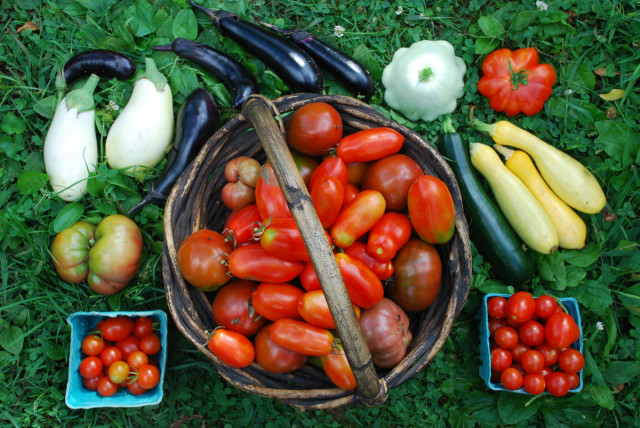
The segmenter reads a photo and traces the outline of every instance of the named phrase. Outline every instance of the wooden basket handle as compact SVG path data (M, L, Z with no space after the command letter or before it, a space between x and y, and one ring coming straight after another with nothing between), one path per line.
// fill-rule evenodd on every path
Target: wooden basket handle
M332 250L326 239L326 235L312 203L310 196L287 145L283 134L278 127L272 115L277 110L269 99L260 95L252 95L243 105L242 114L253 126L264 148L265 152L303 239L320 282L334 320L348 360L358 384L358 390L364 405L377 406L387 399L387 389L377 375L352 304Z

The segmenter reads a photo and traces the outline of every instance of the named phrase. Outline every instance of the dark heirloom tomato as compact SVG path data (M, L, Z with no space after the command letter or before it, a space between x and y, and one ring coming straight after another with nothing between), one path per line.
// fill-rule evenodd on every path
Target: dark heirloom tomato
M367 190L361 192L339 213L330 230L330 236L334 244L339 247L345 248L351 245L359 238L369 231L373 226L384 215L386 206L384 198L380 192L372 190Z
M260 240L260 245L266 250L275 255L288 259L306 261L310 261L310 257L305 245L304 241L293 218L275 218L270 220L267 226L262 233ZM330 244L330 238L326 232L327 240Z
M372 270L381 281L389 278L394 274L394 268L392 263L390 260L384 261L380 261L376 259L367 251L366 244L356 241L350 246L344 249L344 253L359 260Z
M404 245L393 260L395 271L395 280L389 287L390 296L405 310L409 312L414 312L422 310L430 306L435 300L439 291L442 272L442 265L440 257L437 251L433 246L414 237Z
M368 309L378 304L382 299L384 295L384 289L380 280L372 270L359 260L344 253L337 253L335 257L347 290L352 302L356 305L364 309Z
M294 150L291 150L291 154L293 158L297 168L306 186L308 187L310 182L311 177L315 169L318 167L319 163L317 160L312 157L304 155Z
M256 204L263 220L274 218L284 218L292 216L281 189L278 183L274 172L270 164L265 164L261 168L255 190Z
M334 330L336 327L333 317L330 312L329 306L323 291L321 290L313 290L302 294L298 299L297 304L297 309L300 316L306 321L318 327ZM361 314L361 309L357 306L353 304L357 319L359 319Z
M234 213L233 217L227 223L223 232L223 235L226 239L234 241L236 245L247 243L253 239L255 232L262 227L262 219L256 204L252 204Z
M331 352L325 356L320 357L320 363L325 373L335 385L342 389L352 391L357 388L357 382L348 361L342 345L340 343L336 343L332 352Z
M265 282L282 283L291 281L300 274L303 268L303 264L301 261L283 258L264 249L260 243L255 243L239 247L232 251L228 259L228 265L230 273L234 276L238 278L251 280L259 282Z
M203 229L193 233L183 241L178 251L177 258L178 266L181 273L188 282L196 287L206 291L213 291L229 281L228 268L224 262L227 258L232 249L223 236L213 230Z
M329 330L317 327L303 321L283 318L274 322L269 329L270 336L274 343L287 349L309 356L323 356L329 354L333 348L335 339L333 335Z
M342 120L338 111L329 104L320 102L307 104L297 109L292 115L286 125L286 135L289 145L294 149L303 154L311 156L320 156L326 153L335 146L342 137L343 129Z
M322 161L312 174L309 185L309 191L312 191L316 184L322 177L326 177L328 176L337 178L344 188L348 182L348 171L345 163L341 158L333 156L335 157L329 157Z
M409 327L410 323L407 314L394 302L387 298L383 298L380 303L370 309L363 311L360 320L360 324L364 338L371 353L373 363L380 368L391 368L400 362L404 357L412 338L412 333Z
M252 292L251 302L256 312L265 318L272 321L282 318L300 318L298 311L298 300L304 294L304 290L291 284L285 283L262 283Z
M252 336L266 323L266 319L257 314L250 305L250 301L253 292L257 287L258 284L252 281L235 279L230 282L218 290L213 302L212 308L214 319L217 325L239 333L246 336Z
M333 224L339 213L343 204L344 198L344 186L337 177L325 176L316 181L313 188L310 193L310 196L316 212L321 223L324 228L329 228Z
M270 338L269 329L272 324L267 324L259 331L254 340L255 350L255 361L265 370L272 373L289 373L303 366L307 360L307 356L282 347L274 343Z
M407 243L413 231L411 223L408 217L404 214L393 212L386 212L383 216L372 228L369 232L367 247L368 252L375 258L380 261L388 261L392 259L400 248Z
M337 155L347 163L375 161L396 153L401 149L405 139L405 137L394 129L386 127L377 127L375 128L364 129L344 137L337 143Z
M420 237L426 242L432 244L442 244L447 242L452 238L455 228L454 206L452 197L446 184L435 176L425 175L416 180L410 187L407 198L409 217L414 228Z
M237 181L232 183L230 182L226 183L222 189L221 194L221 199L225 206L234 211L236 211L254 203L256 199L255 193L255 189L247 185L241 181Z
M407 206L407 197L410 186L415 180L424 175L424 172L419 164L414 160L403 154L393 154L370 164L368 168L364 172L360 186L362 190L378 190L386 200L387 210L401 212L406 210Z
M223 362L228 365L235 368L242 368L250 365L255 360L255 349L253 343L245 336L234 331L221 328L216 328L207 344L208 349Z

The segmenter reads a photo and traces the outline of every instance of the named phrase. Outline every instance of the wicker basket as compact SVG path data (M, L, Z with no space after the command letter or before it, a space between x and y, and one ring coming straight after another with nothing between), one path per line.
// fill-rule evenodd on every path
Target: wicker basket
M345 349L359 384L357 392L345 391L334 386L322 370L307 365L289 374L268 373L255 363L244 369L231 368L220 361L207 349L207 331L215 328L211 307L212 295L202 292L184 281L177 266L176 255L181 242L194 231L205 228L220 231L229 211L221 202L221 190L226 182L223 171L226 162L239 155L247 155L264 162L267 152L279 181L288 179L275 168L280 156L269 148L262 131L265 125L245 108L242 114L230 121L213 135L194 161L182 174L173 188L165 207L165 244L163 250L163 276L169 310L179 330L210 359L223 378L240 389L257 395L269 397L302 409L326 409L359 402L369 406L381 405L387 398L388 390L407 381L431 361L443 345L468 295L471 271L471 253L466 222L463 215L462 204L457 183L448 165L437 152L417 134L405 127L389 120L369 105L352 98L332 95L297 94L279 98L268 104L278 111L258 114L276 129L275 135L269 134L277 140L283 142L281 129L289 113L310 102L327 102L340 112L346 134L362 129L383 126L394 128L406 137L402 152L418 162L426 173L436 175L446 183L452 193L456 210L456 232L450 243L438 246L443 263L441 288L436 301L431 307L419 313L409 314L413 338L406 356L397 366L388 370L374 369L367 349L362 349L360 328L355 317L336 318L338 302L328 299L338 327L338 333L345 341L345 336L360 346L345 344ZM293 210L291 195L285 194L299 226L303 223ZM354 368L354 361L364 361L361 367ZM326 294L324 275L318 270ZM317 271L319 265L311 254Z

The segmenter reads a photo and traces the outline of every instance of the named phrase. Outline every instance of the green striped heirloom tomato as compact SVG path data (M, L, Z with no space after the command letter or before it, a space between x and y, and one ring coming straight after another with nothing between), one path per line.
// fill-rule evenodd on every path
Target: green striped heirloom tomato
M449 190L444 182L432 175L424 175L416 180L409 189L407 202L410 220L414 228L422 240L431 244L444 244L452 238L455 229L454 206L453 199Z
M368 232L380 219L384 214L386 206L385 200L380 192L373 190L366 190L360 192L347 206L343 208L334 222L330 230L330 236L334 244L341 248L345 248L351 245L359 238Z
M405 137L397 131L388 127L378 127L374 128L364 129L344 137L337 143L337 155L347 163L374 161L399 152L403 145Z
M373 257L380 261L388 261L395 257L397 252L409 239L413 231L411 222L405 214L394 212L386 212L383 216L372 228L369 233L367 244L367 250Z
M361 261L344 253L337 253L335 257L347 290L352 302L356 305L364 309L368 309L374 306L380 302L384 295L384 290L381 281L374 272L370 269Z
M333 348L335 339L331 331L314 326L306 322L292 319L283 318L275 321L269 330L270 336L273 342L282 347L309 356L323 356L329 354Z
M262 282L282 283L289 282L298 276L301 272L304 266L302 261L283 258L267 250L259 243L252 243L237 248L230 253L228 260L229 273L238 278Z
M205 291L212 291L219 288L230 280L229 270L225 262L232 250L232 248L222 235L214 231L206 229L201 229L188 236L181 244L178 250L177 259L178 267L185 280L194 286Z

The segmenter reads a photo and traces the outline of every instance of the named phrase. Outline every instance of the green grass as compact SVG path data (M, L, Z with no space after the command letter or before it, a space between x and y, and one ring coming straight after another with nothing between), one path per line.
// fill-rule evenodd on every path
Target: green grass
M584 391L561 399L489 392L478 375L479 358L476 316L484 293L511 289L493 277L481 256L474 251L474 275L468 301L444 346L435 359L411 381L390 391L388 402L376 408L357 406L327 411L301 412L272 400L241 392L222 379L205 357L172 326L169 332L169 358L161 405L130 409L71 410L64 405L70 333L65 317L76 311L167 309L161 275L162 207L148 206L133 216L144 234L144 256L138 278L120 294L108 298L92 294L87 286L66 284L55 274L48 249L56 232L72 219L83 218L94 222L106 215L124 212L140 199L157 170L145 181L100 167L91 194L70 207L52 194L44 172L42 146L57 99L55 80L57 70L74 54L90 48L112 48L128 54L141 66L146 55L152 56L171 83L177 109L190 90L203 85L214 94L226 121L236 115L225 87L196 67L171 55L153 52L152 47L179 37L196 38L242 59L259 77L261 91L271 98L288 93L285 83L231 41L223 38L201 13L192 13L186 1L23 0L0 5L0 268L0 423L4 426L318 426L496 426L640 426L638 407L640 362L640 242L638 156L640 121L639 63L640 6L636 1L576 0L548 1L548 10L541 11L533 0L508 2L443 0L439 2L337 1L202 1L205 6L235 11L247 19L260 19L284 27L301 27L359 58L376 77L376 93L371 103L434 143L441 123L408 122L384 104L380 75L396 49L422 39L446 39L467 64L465 94L452 118L466 141L487 141L469 125L470 114L489 123L504 117L492 111L476 88L483 56L494 48L536 46L543 61L554 65L559 76L544 111L533 117L519 116L511 120L579 159L599 178L608 197L606 214L588 216L588 247L581 251L561 251L537 258L536 276L527 288L533 292L575 297L580 304L587 362ZM107 103L126 104L132 83L102 79L96 94L101 141L115 115ZM623 98L607 102L599 96L614 89L624 89ZM330 77L325 84L326 93L348 93ZM39 29L17 32L27 22L37 23ZM340 39L333 34L336 24L346 28Z

